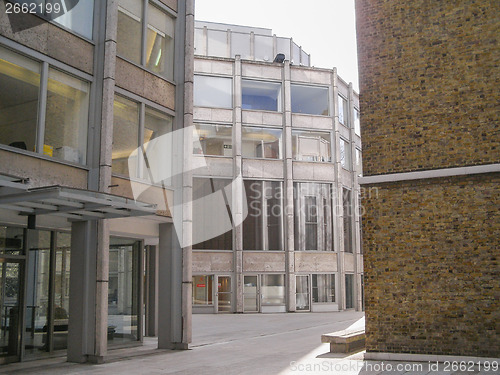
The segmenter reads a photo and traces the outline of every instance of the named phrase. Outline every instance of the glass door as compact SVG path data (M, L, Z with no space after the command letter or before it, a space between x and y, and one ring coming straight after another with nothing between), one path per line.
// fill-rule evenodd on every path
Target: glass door
M258 275L245 275L244 278L244 312L259 312L260 308L259 303L260 297L259 299L258 279Z
M296 275L296 311L310 311L309 284L309 275Z
M0 285L0 364L10 362L19 361L20 357L21 317L21 310L20 305L22 290L22 267L21 263L6 260L2 259L0 254L0 276L1 280Z
M227 313L231 312L231 276L218 276L217 279L218 286L217 289L217 312L227 312Z

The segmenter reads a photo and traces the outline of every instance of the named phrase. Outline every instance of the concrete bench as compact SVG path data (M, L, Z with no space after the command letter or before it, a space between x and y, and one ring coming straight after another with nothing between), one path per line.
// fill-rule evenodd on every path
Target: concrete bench
M360 330L344 330L322 335L321 339L322 343L330 343L330 352L335 353L349 353L355 351L362 350L365 346L365 333L364 328Z

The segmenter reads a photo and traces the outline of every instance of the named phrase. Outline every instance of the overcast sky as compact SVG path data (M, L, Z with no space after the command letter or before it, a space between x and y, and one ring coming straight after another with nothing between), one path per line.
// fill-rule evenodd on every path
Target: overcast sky
M353 82L354 88L358 92L357 52L356 48L354 0L311 0L307 1L291 0L195 0L197 20L270 28L276 36L291 37L297 44L302 46L303 50L311 55L311 62L313 66L327 68L337 67L339 75L347 82Z

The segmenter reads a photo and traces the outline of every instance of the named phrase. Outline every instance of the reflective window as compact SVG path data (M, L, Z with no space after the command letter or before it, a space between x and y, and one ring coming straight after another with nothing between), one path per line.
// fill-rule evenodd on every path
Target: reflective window
M0 143L75 163L86 164L88 124L89 99L90 83L49 67L48 74L41 74L41 64L11 51L0 47L0 101ZM41 82L47 83L46 95L39 96ZM39 107L43 107L45 117L39 117Z
M144 3L140 0L119 0L118 6L117 45L117 55L140 65L144 65L146 69L158 74L168 79L173 79L174 39L175 20L157 6L147 2L147 19L144 21ZM146 23L145 45L142 45L143 22Z
M197 123L195 125L196 131L193 136L193 154L197 155L204 154L202 155L221 156L232 156L232 126L228 125L210 124L203 124Z
M285 279L283 274L262 274L261 277L261 297L262 305L281 305L285 304Z
M207 30L208 44L208 55L210 56L229 57L228 53L227 32L218 30Z
M216 193L224 195L224 188L230 184L232 180L228 179L204 178L193 178L193 204L196 208L192 211L197 213L193 218L193 228L192 232L195 234L194 239L196 239L196 233L200 233L217 234L222 226L221 223L227 222L230 209L227 195L224 201L227 206L213 208L214 199L210 199L210 195ZM193 249L210 250L232 250L232 227L229 225L229 230L202 242L193 244ZM211 217L211 223L207 223L205 217ZM200 199L206 197L208 199Z
M354 112L354 116L355 116L354 120L354 124L355 134L357 134L359 136L361 135L360 124L360 111L357 109L355 109Z
M44 153L54 157L76 163L85 164L86 160L87 132L89 96L90 85L80 80L56 70L50 68L49 72L46 115L46 121L44 143Z
M255 35L255 59L257 60L270 61L274 61L273 50L273 37L271 36Z
M358 176L362 176L362 153L360 149L356 148L356 171Z
M65 2L65 7L67 11L55 18L54 21L83 36L89 39L92 39L93 27L94 0L81 0L77 1L69 1Z
M328 87L309 86L293 84L291 86L291 104L293 113L299 113L315 115L320 115L329 116Z
M270 128L252 127L242 126L242 157L259 158L279 159L282 157L281 152L281 148L282 130Z
M335 274L312 274L312 299L313 303L331 303L336 301L335 296Z
M338 95L338 99L339 117L339 122L342 124L347 126L347 114L348 110L347 101L345 98L340 95Z
M281 83L266 82L249 80L242 80L242 109L253 110L281 111Z
M350 143L341 137L339 146L340 152L340 159L341 165L344 169L351 170L351 152Z
M329 184L307 183L294 183L294 233L295 237L294 241L296 250L333 251L332 225L332 215L331 190Z
M351 191L347 189L343 188L343 229L344 247L344 251L348 253L353 253L352 232L352 217L353 213L351 199Z
M250 39L250 34L239 33L237 32L231 32L231 48L232 50L231 57L235 57L236 55L240 55L242 59L251 59L251 52L250 48L251 44Z
M228 78L194 75L194 105L196 106L222 108L232 108L233 104L232 97L232 79Z
M259 181L245 180L244 184L247 201L248 210L248 214L243 223L243 250L284 250L283 245L282 198L282 183L277 181Z
M345 274L345 298L346 304L345 309L354 308L354 275L352 274Z
M296 275L296 311L306 311L310 310L309 297L309 275Z
M331 153L330 144L331 142L330 133L324 132L318 132L298 130L292 130L292 151L294 160L302 161L329 162L331 161Z
M213 305L213 275L201 275L197 276L192 276L192 299L193 305Z

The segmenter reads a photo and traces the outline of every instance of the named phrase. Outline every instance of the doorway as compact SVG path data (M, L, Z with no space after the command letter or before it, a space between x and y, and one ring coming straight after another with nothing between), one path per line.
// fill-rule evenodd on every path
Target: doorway
M217 276L217 290L216 294L217 298L217 307L216 311L219 313L231 313L231 300L232 296L231 289L231 276Z

